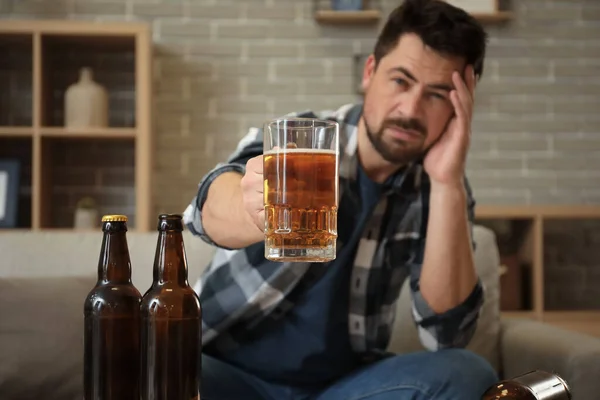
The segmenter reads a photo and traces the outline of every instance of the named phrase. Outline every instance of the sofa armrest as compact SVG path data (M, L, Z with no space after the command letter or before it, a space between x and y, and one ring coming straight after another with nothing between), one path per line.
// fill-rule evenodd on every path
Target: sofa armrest
M504 378L510 378L536 369L556 373L564 379L572 390L574 399L597 399L600 388L600 338L574 332L536 321L524 319L502 318L502 337L501 341L503 372Z

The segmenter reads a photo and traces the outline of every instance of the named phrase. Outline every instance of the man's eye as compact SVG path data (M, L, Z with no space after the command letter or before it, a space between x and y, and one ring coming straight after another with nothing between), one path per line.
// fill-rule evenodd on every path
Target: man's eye
M398 85L405 86L407 85L407 81L401 78L396 78L395 81Z
M436 99L444 100L447 98L443 95L438 93L433 92L429 94L429 96Z

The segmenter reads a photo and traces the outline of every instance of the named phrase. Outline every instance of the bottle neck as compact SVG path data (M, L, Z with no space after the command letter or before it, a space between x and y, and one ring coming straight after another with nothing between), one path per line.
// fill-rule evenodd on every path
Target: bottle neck
M131 283L131 265L128 247L126 237L126 231L119 231L105 232L103 236L98 269L98 280L107 283Z
M153 272L154 284L161 284L170 283L179 286L188 286L187 275L187 267L182 232L178 230L166 230L159 232L158 240Z

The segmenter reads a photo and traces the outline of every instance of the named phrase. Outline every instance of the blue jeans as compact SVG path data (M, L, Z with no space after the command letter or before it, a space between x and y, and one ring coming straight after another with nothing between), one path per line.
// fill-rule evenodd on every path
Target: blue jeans
M394 356L377 362L360 369L325 388L314 390L287 386L264 381L241 370L207 355L202 356L202 371L201 400L368 400L473 400L480 399L485 390L499 380L496 373L486 360L468 350L458 349L448 349L435 352L419 352Z

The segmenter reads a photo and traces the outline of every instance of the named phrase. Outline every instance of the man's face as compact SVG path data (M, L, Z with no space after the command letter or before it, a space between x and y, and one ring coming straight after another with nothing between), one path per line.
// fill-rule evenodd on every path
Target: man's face
M372 55L366 63L363 78L363 87L365 92L363 116L369 140L378 153L387 161L394 164L406 164L420 157L444 132L449 121L455 114L450 98L450 92L453 88L452 75L454 71L459 71L462 76L465 66L463 58L444 56L425 46L419 37L413 34L406 34L401 37L396 47L381 59L376 69Z

